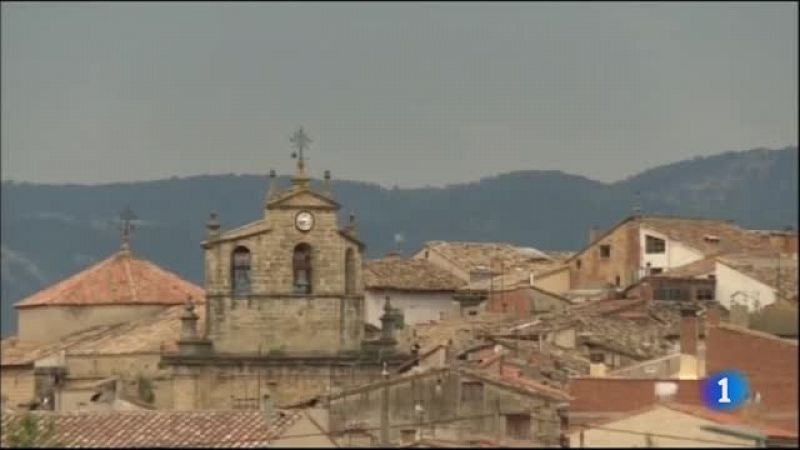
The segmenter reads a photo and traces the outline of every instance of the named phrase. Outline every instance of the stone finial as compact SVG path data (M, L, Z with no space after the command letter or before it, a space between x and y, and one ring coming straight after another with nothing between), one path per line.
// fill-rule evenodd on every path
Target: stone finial
M268 187L266 195L265 204L269 202L274 195L276 191L276 173L274 169L270 169L269 174Z
M346 228L347 231L350 235L355 236L357 235L357 228L355 215L351 213L349 216L348 224Z
M331 174L330 170L325 170L324 173L324 190L327 195L331 195L332 191L331 190Z
M182 322L182 327L181 340L192 340L197 339L197 325L198 315L194 312L195 306L194 302L191 296L189 296L185 304L185 309L180 318Z
M386 294L384 308L383 306L384 313L380 318L382 325L381 332L381 340L386 344L391 344L396 343L394 336L395 327L396 325L394 312L390 302L390 297Z
M210 217L206 224L207 234L209 238L215 238L219 233L220 227L220 223L218 219L218 215L216 211L210 213Z

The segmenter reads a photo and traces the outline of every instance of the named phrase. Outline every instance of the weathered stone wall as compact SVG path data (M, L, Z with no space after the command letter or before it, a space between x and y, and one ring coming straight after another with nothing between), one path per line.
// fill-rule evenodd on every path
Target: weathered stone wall
M104 325L111 325L155 315L165 310L169 306L163 305L100 305L94 306L83 305L79 306L49 306L18 309L19 339L25 341L51 342L69 334L97 326Z
M86 355L75 355L67 353L66 358L67 369L70 379L101 379L116 376L128 378L141 374L149 376L165 375L169 372L159 368L160 353L148 353L109 355L100 354Z
M35 392L35 379L32 367L3 367L0 371L0 394L5 397L6 405L12 408L16 408L20 405L33 400Z
M625 287L638 280L639 264L639 223L633 219L621 225L612 232L590 246L570 261L571 278L570 283L572 289L591 288L597 288L607 285L615 286L619 278L619 287ZM610 245L610 257L601 257L600 245Z
M378 365L365 366L361 365L347 366L307 364L300 360L266 366L244 365L227 365L183 366L177 367L172 381L174 408L179 410L200 409L230 409L240 407L259 408L259 399L268 392L277 406L289 405L332 390L348 388L380 380L382 367Z
M226 296L221 298L208 298L211 318L208 322L208 336L214 343L215 352L235 354L278 354L287 352L333 354L342 351L355 351L359 349L363 334L363 323L359 323L363 315L363 297L303 297L299 296L281 297L252 297L248 299L234 299Z
M139 354L105 355L67 355L66 360L69 380L100 380L115 376L119 378L118 389L120 389L120 394L129 398L138 398L138 384L140 375L151 382L154 398L153 406L158 409L171 409L173 405L173 393L172 376L170 368L159 368L160 354L152 353L141 353Z
M230 267L233 250L238 246L244 246L251 251L251 286L254 294L267 294L280 295L293 294L293 285L292 260L294 249L298 244L305 243L312 247L312 295L345 295L345 256L347 248L353 249L355 258L356 295L363 295L361 254L357 245L340 234L335 211L312 211L315 217L314 228L308 232L302 232L296 229L294 221L298 210L280 210L270 211L264 223L265 230L257 234L214 244L206 250L207 265L206 288L213 293L227 293L231 291Z
M568 267L563 270L553 271L545 276L539 276L541 277L534 276L534 280L533 285L541 289L561 295L571 289L570 282L570 272Z
M478 436L503 441L507 439L505 425L505 414L527 413L531 415L530 439L538 442L554 444L558 442L559 429L558 418L553 406L541 398L522 394L516 391L488 382L483 382L483 396L476 398L462 398L462 383L478 381L451 371L446 371L427 375L410 377L400 382L390 383L388 388L389 428L390 441L399 443L403 430L414 430L419 423L436 422L434 431L429 425L421 428L426 437L435 434L436 438L460 440ZM381 423L381 408L385 407L383 398L386 387L378 386L364 388L332 400L330 406L330 430L336 431L358 422L369 429L379 430ZM415 413L415 406L419 402L425 413L421 416Z

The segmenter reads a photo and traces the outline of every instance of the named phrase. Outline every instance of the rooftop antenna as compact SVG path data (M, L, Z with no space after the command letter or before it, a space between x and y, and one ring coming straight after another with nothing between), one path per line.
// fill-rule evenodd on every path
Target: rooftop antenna
M404 236L400 233L395 233L394 235L395 251L398 255L402 252L400 252L400 247L402 243L403 241L404 243Z
M638 189L635 193L635 199L633 207L633 211L634 215L640 215L642 211L641 202L641 193Z
M780 249L777 253L777 259L776 282L776 288L775 292L777 297L780 301L782 299L781 286L781 254Z

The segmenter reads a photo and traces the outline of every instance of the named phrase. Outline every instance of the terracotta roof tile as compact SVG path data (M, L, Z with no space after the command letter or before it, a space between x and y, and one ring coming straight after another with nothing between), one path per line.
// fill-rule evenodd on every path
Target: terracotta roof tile
M1 349L0 357L2 361L0 365L4 366L17 365L24 365L31 364L37 360L57 353L61 351L66 351L72 347L80 344L94 341L115 329L121 327L121 323L116 325L105 325L94 327L65 336L54 342L48 342L22 341L15 336L5 338L0 341Z
M502 261L507 272L517 267L529 270L541 270L552 267L560 263L561 258L556 259L541 251L533 248L521 247L506 243L479 242L439 241L430 241L425 244L425 248L434 250L462 269L468 272L484 267L489 268L496 273L500 273L500 268L496 261Z
M155 316L140 319L123 324L114 328L92 340L85 340L69 348L68 355L101 355L140 353L150 353L173 352L177 351L177 344L181 331L181 322L180 317L184 310L184 306L173 306ZM194 310L198 317L197 328L201 334L205 327L205 307L199 307Z
M388 289L408 291L454 291L463 284L461 280L445 270L425 260L419 259L404 259L396 257L385 258L367 261L365 265L364 276L364 281L366 289Z
M282 435L303 413L295 411L276 411L271 426L267 426L261 411L122 411L116 412L35 413L40 418L51 418L54 431L50 444L58 447L75 448L104 447L110 448L131 447L222 447L251 448L262 447ZM9 425L20 421L23 416L19 414L4 414L2 418L2 446L8 446L7 432Z
M545 385L529 378L519 377L510 370L504 370L503 375L498 375L489 371L480 371L463 368L461 370L465 375L494 382L501 385L518 389L526 392L532 394L544 396L550 399L560 401L567 401L573 399L566 391L553 387Z
M183 304L189 295L198 303L203 303L205 295L203 289L148 261L138 258L127 252L121 251L81 272L40 291L14 305L18 308L52 305L118 305L145 304L174 305Z
M648 228L665 235L674 240L679 241L707 255L747 251L757 251L771 248L768 234L744 229L729 221L710 219L661 216L643 216L641 223L642 228Z
M184 310L184 306L173 306L156 315L120 324L99 326L68 335L55 342L47 343L28 341L21 341L15 336L2 339L2 366L30 364L39 359L64 351L69 355L116 355L136 353L157 353L177 351L177 341L180 337L181 327L180 317ZM204 330L205 308L195 308L198 319L198 330Z
M713 274L715 270L716 258L714 257L707 257L697 261L670 269L663 273L655 276L659 278L692 278L708 274Z
M662 403L661 406L680 412L684 413L725 425L743 425L754 428L772 438L797 438L798 434L793 431L780 428L748 419L740 414L720 412L711 410L704 406L673 403Z

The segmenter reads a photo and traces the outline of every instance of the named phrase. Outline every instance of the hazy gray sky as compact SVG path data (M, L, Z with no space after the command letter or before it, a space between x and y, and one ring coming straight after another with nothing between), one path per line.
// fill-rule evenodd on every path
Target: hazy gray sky
M669 4L597 3L395 3L326 4L260 3L2 3L2 173L5 180L90 183L149 179L210 173L267 173L271 167L284 174L292 169L288 136L302 124L315 141L308 155L313 176L331 168L334 177L402 186L442 185L520 169L556 169L605 181L617 180L653 165L730 150L798 144L798 11L795 3L673 3Z

